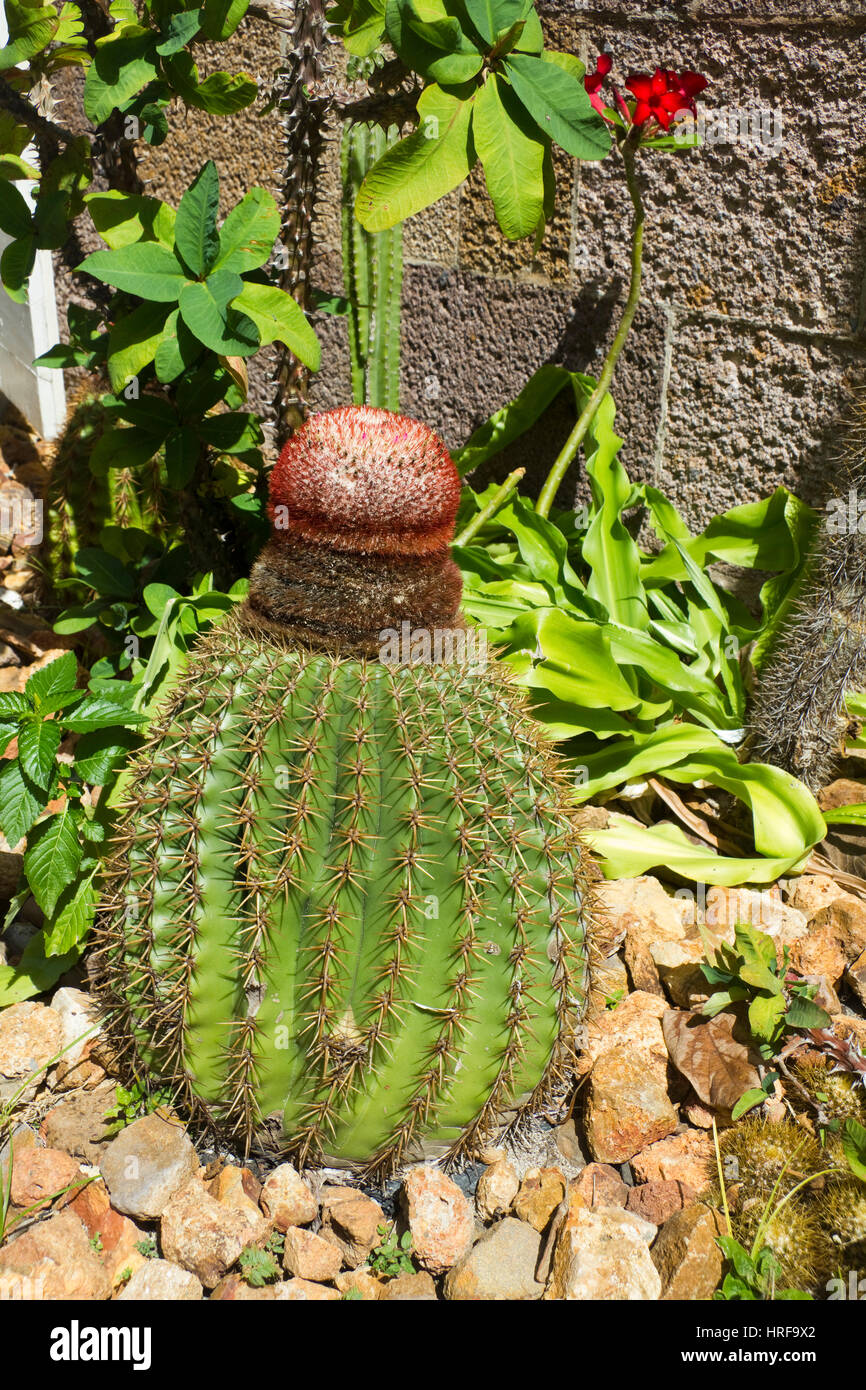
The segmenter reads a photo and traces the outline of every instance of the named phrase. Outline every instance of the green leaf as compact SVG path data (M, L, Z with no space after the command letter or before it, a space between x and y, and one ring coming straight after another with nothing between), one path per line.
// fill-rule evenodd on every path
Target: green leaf
M152 361L162 339L166 322L171 312L164 302L151 303L147 301L119 318L110 331L108 342L108 368L112 389L118 394Z
M280 216L275 200L266 189L256 186L229 212L220 230L219 238L220 249L214 268L228 270L238 274L261 267L267 261L280 230Z
M289 294L275 287L247 281L240 294L232 300L232 307L243 312L258 329L262 346L279 339L311 370L318 371L321 358L321 347L315 332L307 320L301 308Z
M154 360L157 379L164 384L174 380L189 366L193 363L201 350L200 345L180 318L179 309L174 309L166 320L155 351Z
M191 482L201 455L201 447L195 430L187 426L173 430L167 437L165 443L165 458L167 481L170 488L176 491L182 490Z
M505 71L518 97L542 132L575 157L586 160L602 159L610 148L611 138L603 119L593 107L582 83L556 65L533 56L514 53L507 56L504 62Z
M105 476L110 467L136 468L146 463L154 456L168 431L167 426L161 437L143 428L125 428L117 427L106 431L93 449L90 460L91 472L96 476Z
M168 303L177 301L184 287L189 281L175 255L159 243L144 242L122 246L116 250L95 252L86 258L78 268L78 272L85 272L114 287L147 300Z
M45 938L44 948L47 958L62 957L82 944L93 922L99 897L98 863L94 862L91 868L81 876L75 884L65 889L44 928Z
M222 296L225 287L222 281L217 282L220 299L215 298L210 280L203 282L186 283L180 295L179 307L182 319L193 335L207 347L218 354L248 356L255 352L259 345L259 336L256 325L245 315L227 308ZM235 277L239 284L241 278Z
M10 184L3 187L0 191L0 229L12 238L26 238L32 233L32 213L29 203L19 189Z
M73 712L72 716L64 720L64 725L72 731L83 734L103 729L135 727L145 721L145 716L133 710L123 701L103 695L84 700Z
M543 166L545 146L534 125L506 83L497 74L492 74L480 89L476 98L472 129L476 149L483 165L486 184L492 200L500 228L509 239L517 240L534 232L543 213L544 201Z
M62 956L53 956L47 961L44 948L45 938L40 931L28 943L16 967L0 966L0 1008L4 1008L50 989L68 971L78 958L78 952L74 950Z
M14 847L29 832L43 808L46 798L38 794L36 789L24 779L18 759L5 761L0 769L0 827L10 847Z
M113 729L110 734L100 729L81 735L75 749L75 770L86 783L95 786L103 786L116 766L135 746L136 736L132 730Z
M767 1093L762 1088L752 1088L743 1093L731 1111L731 1118L735 1121L767 1100Z
M194 38L201 28L201 10L180 10L170 15L167 26L163 29L161 39L156 48L156 52L162 56L169 56L180 51Z
M223 41L234 33L247 11L250 0L206 0L200 13L202 34L211 41Z
M22 768L28 779L41 790L47 792L55 771L57 754L61 740L61 725L53 720L32 717L21 724L18 734L18 753Z
M0 156L0 180L16 181L21 180L39 180L39 169L28 163L18 155L5 151Z
M68 801L62 809L40 824L32 837L24 858L24 869L34 897L46 915L51 916L62 892L73 882L82 858L83 851L77 828L79 814Z
M95 54L85 80L84 95L85 114L94 125L99 125L106 121L115 109L122 110L133 97L158 76L156 53L156 36L152 31L136 25L97 41Z
M26 683L24 695L14 697L17 703L29 697L36 708L44 701L75 688L77 679L78 663L74 652L69 651L34 672ZM0 715L5 711L5 705L0 704ZM14 698L8 695L1 698L5 701Z
M6 70L26 61L42 51L51 41L59 25L59 18L53 7L18 3L14 0L7 0L5 4L9 41L0 51L0 71Z
M786 1009L786 1003L783 995L758 995L749 1002L748 1012L749 1026L754 1038L769 1043L773 1042L777 1033L779 1024L784 1017Z
M541 56L543 61L554 64L576 79L582 82L586 71L585 66L581 60L571 53L549 50L545 50Z
M388 35L398 54L408 68L435 82L452 86L468 81L482 69L483 55L463 31L457 18L447 13L444 6L432 0L387 0L385 16Z
M516 398L493 415L471 435L467 442L453 454L454 461L461 476L468 474L508 446L532 427L571 378L571 374L564 368L553 365L544 365L536 371Z
M198 427L198 436L212 447L222 452L239 453L259 446L263 440L263 432L256 415L246 412L226 412L207 417Z
M786 1018L787 1026L792 1029L804 1031L816 1028L829 1028L831 1024L831 1019L829 1014L812 1000L795 991L789 1003Z
M860 803L854 803L824 811L824 819L829 824L843 824L866 825L866 804Z
M102 597L128 599L134 598L135 593L135 583L129 572L122 562L107 552L98 548L84 547L75 555L75 565L77 574Z
M111 249L116 250L136 242L154 240L171 251L174 244L175 209L157 198L128 194L113 189L86 194L84 200L95 227Z
M477 160L470 129L475 93L465 99L434 84L425 89L418 101L419 127L413 134L391 147L366 175L357 196L355 210L359 223L372 233L385 230L437 201L465 180Z
M843 1151L849 1165L856 1176L862 1181L866 1181L866 1128L855 1119L849 1117L843 1125L841 1139Z
M175 231L176 247L190 271L197 276L205 276L211 269L220 251L220 240L216 224L219 202L219 177L214 161L208 160L182 197L176 214Z
M530 7L526 4L526 0L465 0L466 10L471 20L483 39L491 45L518 20L522 20Z
M31 235L9 242L0 256L0 281L11 299L17 302L26 302L26 285L35 263L37 246L35 237Z

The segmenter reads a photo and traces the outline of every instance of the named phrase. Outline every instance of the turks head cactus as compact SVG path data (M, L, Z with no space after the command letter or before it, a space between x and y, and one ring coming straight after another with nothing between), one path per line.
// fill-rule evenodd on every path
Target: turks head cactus
M546 1103L566 1078L585 994L589 864L567 809L568 784L502 667L474 643L458 614L462 580L448 552L459 495L458 475L442 442L422 424L370 407L348 407L311 418L286 446L270 479L272 538L253 568L248 599L225 623L200 639L182 682L164 706L129 776L99 915L98 983L115 1041L124 1046L133 1073L173 1085L180 1105L237 1142L383 1174L409 1155L456 1156L526 1109Z

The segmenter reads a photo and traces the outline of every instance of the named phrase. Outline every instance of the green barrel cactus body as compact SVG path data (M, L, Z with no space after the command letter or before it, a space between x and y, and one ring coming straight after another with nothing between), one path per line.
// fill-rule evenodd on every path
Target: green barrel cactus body
M242 1140L266 1140L297 1156L387 1171L409 1153L459 1153L521 1106L539 1104L567 1071L585 993L587 862L568 811L568 785L501 665L489 658L458 621L435 660L421 642L404 662L341 644L329 652L318 642L297 638L284 614L275 622L274 593L295 614L300 604L333 587L334 550L297 537L277 540L281 569L266 551L253 572L249 606L205 637L132 768L101 910L102 996L136 1069L175 1083L186 1105ZM394 529L378 545L391 547L389 591L399 630L419 632L403 614L415 591L428 595L432 565L448 589L451 562L444 553L412 555L397 583ZM362 648L362 618L375 584L339 585ZM297 529L315 531L322 517L292 493ZM429 490L430 530L412 543L423 550L440 524L435 479ZM385 411L348 411L331 415L396 420ZM292 491L277 467L278 497ZM421 590L408 580L421 567Z

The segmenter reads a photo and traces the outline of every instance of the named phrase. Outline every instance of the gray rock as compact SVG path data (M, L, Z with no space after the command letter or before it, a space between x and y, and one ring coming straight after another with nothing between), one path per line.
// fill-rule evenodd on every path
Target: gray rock
M534 1279L541 1245L541 1235L529 1225L515 1218L506 1217L488 1231L461 1259L447 1275L444 1286L445 1298L456 1301L531 1301L542 1298L543 1285Z
M203 1297L202 1283L193 1273L170 1261L162 1259L151 1259L137 1269L118 1296L116 1301L197 1301Z
M109 1146L100 1165L102 1174L111 1195L112 1203L118 1210L140 1220L152 1220L160 1217L170 1199L198 1170L198 1161L192 1144L180 1126L153 1114L137 1120L120 1133Z

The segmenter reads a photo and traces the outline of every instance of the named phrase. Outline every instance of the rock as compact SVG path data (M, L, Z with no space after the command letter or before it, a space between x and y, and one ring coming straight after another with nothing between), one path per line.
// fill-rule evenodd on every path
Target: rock
M356 1268L366 1263L371 1252L381 1241L378 1227L387 1225L382 1207L373 1199L353 1188L325 1186L321 1191L322 1225L321 1236L339 1249L346 1267Z
M715 1157L712 1137L704 1132L689 1129L652 1145L630 1160L636 1183L664 1180L678 1181L696 1193L702 1193L711 1181Z
M309 1231L299 1227L289 1227L285 1234L284 1267L288 1274L316 1282L328 1282L334 1279L340 1270L342 1262L341 1251L332 1244Z
M585 1044L574 1069L580 1074L588 1073L598 1058L611 1051L626 1051L643 1056L658 1067L662 1076L667 1072L668 1057L660 1022L668 1007L665 999L654 994L635 990L612 1010L604 1010L595 1016L587 1027Z
M627 1211L633 1212L658 1227L667 1222L672 1215L687 1206L695 1196L694 1190L675 1180L658 1180L637 1185L629 1189L625 1207Z
M32 1147L14 1155L11 1183L11 1200L13 1205L20 1209L36 1209L48 1207L57 1199L70 1199L70 1190L75 1183L82 1184L88 1182L76 1160L60 1150L42 1147Z
M616 1206L624 1208L631 1189L627 1186L616 1169L606 1164L591 1162L569 1185L569 1206L573 1208L584 1206L589 1209L606 1206Z
M705 948L700 940L684 939L680 941L653 943L650 947L650 954L665 992L674 1004L686 1008L691 1008L709 997L709 985L699 965L705 958Z
M647 1146L673 1133L678 1123L677 1113L668 1096L666 1081L644 1056L624 1050L606 1052L594 1065L590 1078L586 1107L585 1128L590 1154L599 1162L622 1163Z
M444 1283L445 1298L456 1301L529 1301L541 1298L545 1287L536 1281L535 1272L539 1257L541 1240L539 1233L524 1221L507 1216L483 1235L449 1272Z
M856 1042L862 1051L866 1052L866 1019L859 1018L851 1015L839 1014L831 1018L832 1030L836 1036L843 1040L852 1040Z
M849 962L855 961L866 948L866 904L849 895L835 899L809 919L807 938L794 944L791 954L791 965L805 975L824 975L835 987L840 981Z
M263 1217L257 1201L262 1189L260 1184L249 1169L226 1165L220 1170L219 1174L206 1185L207 1191L221 1204L244 1215L252 1228L257 1232L262 1229Z
M62 1045L64 1051L57 1064L55 1075L55 1083L58 1089L92 1088L105 1079L104 1069L91 1060L91 1055L101 1031L92 998L79 989L64 987L55 991L50 1005L60 1016L63 1024Z
M146 1232L129 1219L111 1207L107 1188L101 1178L88 1183L75 1197L69 1208L81 1221L91 1240L98 1243L98 1255L103 1266L108 1272L115 1288L124 1283L123 1275L127 1272L135 1272L148 1258L136 1247L146 1236Z
M845 981L858 998L862 1005L866 1006L866 950L859 957L848 966L845 975ZM830 1012L836 1013L840 1012L838 1008Z
M168 1260L162 1259L145 1259L117 1296L117 1301L197 1301L203 1297L202 1284L193 1273Z
M477 1210L482 1219L488 1221L509 1211L520 1187L520 1182L513 1164L504 1157L485 1168L479 1180L475 1196Z
M724 1224L718 1213L703 1205L692 1205L670 1216L654 1243L651 1254L662 1281L662 1300L710 1300L721 1279L724 1259L716 1238L724 1232Z
M542 1232L565 1195L566 1181L561 1171L554 1167L528 1169L520 1185L519 1191L513 1205L515 1214L520 1220L529 1224L536 1232Z
M805 981L808 985L815 986L815 992L813 996L813 1001L817 1007L824 1009L828 1014L832 1015L840 1012L842 1006L836 991L825 976L820 975L804 976Z
M318 1205L309 1186L300 1176L292 1164L284 1163L275 1168L269 1175L262 1188L260 1199L261 1206L278 1230L285 1231L291 1226L303 1226L314 1220L318 1213Z
M275 1284L261 1287L251 1287L238 1275L231 1275L220 1281L211 1294L211 1299L218 1301L336 1301L341 1298L336 1289L329 1288L321 1284L299 1278L295 1278Z
M573 1115L561 1124L554 1128L553 1135L556 1149L573 1171L584 1167L587 1161L584 1151L584 1143Z
M806 935L807 920L804 913L783 902L777 889L762 892L743 888L712 887L707 894L706 925L727 941L734 943L734 927L740 923L753 925L773 938L777 947L777 954L782 945L790 943Z
M378 1301L382 1294L383 1286L380 1280L364 1268L340 1272L334 1277L334 1283L342 1296L355 1289L360 1293L362 1301Z
M70 1211L62 1211L40 1222L13 1239L0 1250L0 1299L19 1298L31 1300L104 1300L111 1296L111 1280L91 1245L83 1223Z
M400 1194L413 1240L411 1254L424 1269L433 1274L442 1274L452 1267L472 1244L474 1233L474 1219L470 1204L458 1186L440 1170L431 1166L421 1165L411 1169L404 1178Z
M170 1197L162 1213L160 1228L160 1241L163 1255L196 1275L206 1288L213 1288L236 1261L244 1248L266 1233L267 1225L263 1218L258 1232L252 1228L246 1214L222 1205L208 1193L198 1179L193 1179Z
M624 953L625 963L634 989L662 996L663 991L648 948L655 942L680 940L686 933L686 903L680 898L672 897L654 877L647 876L605 883L600 890L603 906L607 906L614 938L624 938Z
M592 1013L616 1005L629 991L629 980L625 965L616 953L600 960L594 967L591 975L590 1000L589 1006Z
M59 1015L47 1006L29 1001L10 1005L0 1012L0 1102L9 1100L21 1090L20 1101L31 1100L45 1080L48 1067L62 1047L63 1024Z
M656 1300L661 1293L661 1280L650 1256L648 1244L654 1237L656 1228L635 1215L616 1207L606 1207L593 1210L578 1204L571 1204L556 1239L550 1276L544 1295L544 1299L585 1300Z
M40 1135L48 1146L62 1149L80 1160L99 1166L111 1139L106 1132L111 1122L105 1119L105 1113L115 1105L116 1085L112 1082L91 1091L69 1096L46 1113L40 1129Z
M437 1298L436 1287L430 1274L425 1272L400 1275L384 1284L380 1298L385 1301L431 1301Z
M121 1132L107 1148L100 1166L114 1206L132 1217L144 1220L154 1220L161 1216L168 1202L198 1171L198 1161L192 1144L181 1127L153 1113L135 1121Z
M11 1134L0 1143L0 1171L7 1182L8 1180L9 1161L11 1153L14 1163L24 1152L41 1144L41 1139L31 1125L21 1123L14 1127Z
M829 876L818 874L804 875L788 881L788 905L802 912L808 919L837 898L848 896L845 891Z

